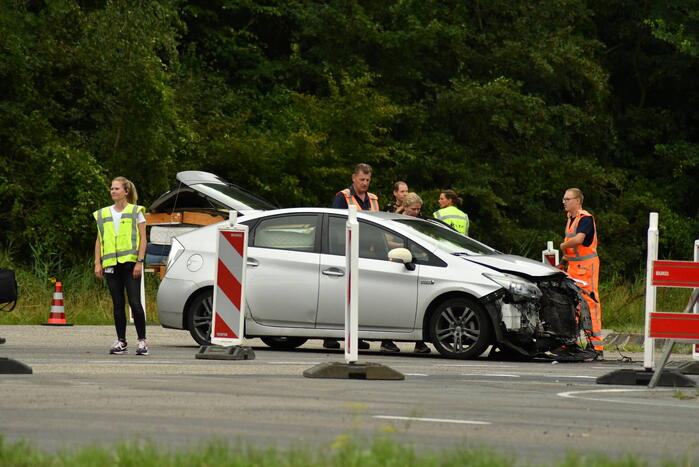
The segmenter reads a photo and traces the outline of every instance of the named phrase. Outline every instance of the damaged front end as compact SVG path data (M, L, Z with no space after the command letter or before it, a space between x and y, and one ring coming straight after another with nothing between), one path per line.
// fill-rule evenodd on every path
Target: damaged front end
M582 300L580 289L563 273L541 278L533 278L529 279L509 274L486 274L484 275L503 287L481 299L493 320L498 351L530 358L547 351L576 342L579 332L578 307Z

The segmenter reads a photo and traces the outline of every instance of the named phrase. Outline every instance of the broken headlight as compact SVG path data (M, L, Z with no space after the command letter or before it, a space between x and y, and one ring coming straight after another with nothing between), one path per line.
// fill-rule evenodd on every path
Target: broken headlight
M483 275L508 291L513 301L517 302L518 301L530 299L538 299L542 296L542 292L535 283L520 277L508 274L494 274L484 273Z

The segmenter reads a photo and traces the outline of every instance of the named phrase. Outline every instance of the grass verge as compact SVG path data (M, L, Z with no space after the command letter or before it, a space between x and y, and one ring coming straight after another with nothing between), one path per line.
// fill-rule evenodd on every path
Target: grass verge
M277 467L314 467L331 466L354 467L449 467L453 466L492 467L532 466L537 465L568 467L581 467L589 465L600 467L646 467L648 463L632 455L628 455L615 459L600 455L585 455L571 452L563 459L549 463L529 463L486 449L457 449L435 452L418 452L411 446L384 437L367 443L358 442L347 435L342 435L330 446L318 450L303 446L287 450L272 447L262 448L234 446L222 441L213 441L191 449L175 450L160 448L149 442L118 443L111 447L93 446L75 450L64 450L54 453L48 453L38 449L26 442L12 443L5 442L0 435L0 466L24 467L61 466L87 467L149 465L165 467L225 466L248 467L272 466ZM662 466L691 466L691 459L663 461Z

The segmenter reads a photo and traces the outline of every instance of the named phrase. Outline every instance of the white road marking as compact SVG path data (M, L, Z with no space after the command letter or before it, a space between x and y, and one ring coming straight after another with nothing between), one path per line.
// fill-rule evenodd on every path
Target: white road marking
M520 375L506 374L481 373L466 373L464 374L459 375L462 376L469 376L490 377L499 377L516 378L520 378Z
M438 423L466 424L481 425L490 425L491 422L468 420L446 419L430 418L414 417L398 416L380 415L376 415L372 418L392 420L411 421L416 421Z
M428 374L416 373L405 373L405 376L420 376L425 377L429 376Z
M637 392L650 393L655 392L668 392L675 391L675 389L657 389L651 390L647 389L604 389L592 390L572 391L562 392L557 394L559 397L592 401L612 403L617 403L630 404L659 407L662 406L667 406L675 408L686 408L699 409L699 405L695 404L684 404L666 400L646 400L630 399L608 398L589 396L592 394L615 394Z
M434 366L441 367L460 367L481 368L493 368L493 365L479 364L438 364ZM511 365L498 365L498 368L517 368L517 366Z
M149 364L154 365L173 365L190 364L194 362L190 361L157 361L146 358L148 357L143 357L139 356L138 359L130 359L128 360L122 357L117 359L109 360L93 360L86 362L92 364L117 364L122 365L126 364L139 365Z

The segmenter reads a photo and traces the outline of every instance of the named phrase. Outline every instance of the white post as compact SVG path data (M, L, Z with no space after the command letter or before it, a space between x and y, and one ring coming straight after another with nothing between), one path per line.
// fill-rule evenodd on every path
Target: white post
M694 243L694 259L693 257L694 262L699 262L699 238ZM693 347L692 356L694 361L699 361L699 344L695 344ZM699 314L699 303L695 303L692 313Z
M542 262L545 264L549 264L553 266L558 266L559 262L559 251L553 248L553 241L548 241L546 250L542 250Z
M654 359L654 350L655 345L654 340L649 337L650 323L650 319L651 313L655 311L657 294L656 287L652 285L653 262L657 260L658 254L658 241L659 237L658 226L658 213L651 212L649 218L649 226L647 236L646 292L645 309L644 342L644 368L648 370L652 370Z
M348 219L346 225L346 247L345 302L345 360L347 364L356 363L358 359L358 351L357 347L358 341L357 335L358 331L358 255L359 225L357 219L357 207L353 204L348 207Z

